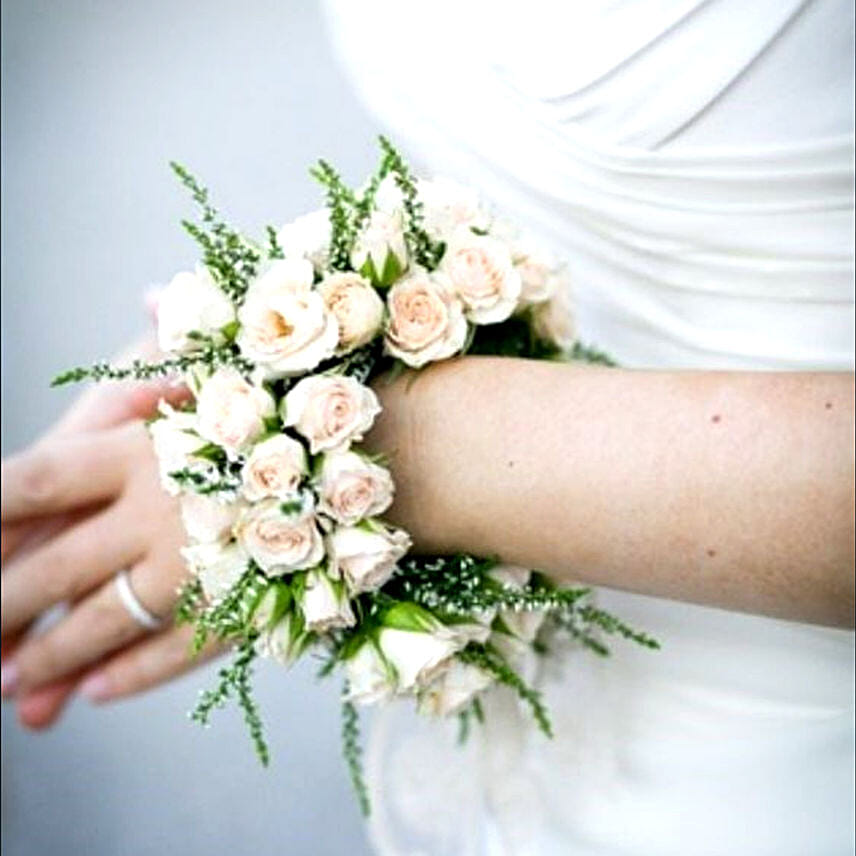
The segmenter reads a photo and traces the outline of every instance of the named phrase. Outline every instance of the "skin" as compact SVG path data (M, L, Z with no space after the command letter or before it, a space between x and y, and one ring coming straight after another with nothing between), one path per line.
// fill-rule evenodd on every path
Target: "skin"
M387 518L409 530L419 551L469 551L544 570L563 582L582 581L737 610L837 626L853 626L854 384L853 374L625 371L506 359L466 358L437 365L417 375L375 385L385 410L367 440L370 450L389 452L398 494ZM146 635L125 613L110 582L117 569L130 566L134 589L149 610L167 616L186 571L177 552L182 536L174 501L162 493L150 444L139 421L93 429L91 418L73 432L56 434L3 464L2 520L4 536L2 631L12 653L4 659L4 694L16 696L22 721L37 726L54 720L81 679L90 698L105 701L153 686L189 668L185 630ZM55 602L73 601L69 614L45 632L21 639L29 624ZM58 528L29 546L21 531L34 525ZM68 513L76 516L63 527L56 521ZM126 405L125 416L143 414Z

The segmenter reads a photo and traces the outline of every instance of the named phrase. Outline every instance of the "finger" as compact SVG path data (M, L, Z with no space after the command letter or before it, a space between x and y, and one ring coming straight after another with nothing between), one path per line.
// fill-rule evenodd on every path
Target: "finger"
M121 568L127 567L140 558L144 550L144 538L132 517L131 509L122 504L116 504L68 529L38 548L8 563L3 575L3 583L0 593L0 627L4 636L18 631L26 624L54 604L77 599L89 592Z
M79 675L51 683L27 693L18 699L16 706L19 722L27 728L38 730L47 728L54 724L71 698L80 679Z
M80 694L94 702L104 702L128 696L159 685L180 675L222 653L226 646L220 642L207 645L195 656L191 651L193 628L188 625L171 629L152 638L144 640L111 658L103 665L91 672L80 687Z
M56 535L68 526L81 520L93 512L94 508L90 507L76 512L53 515L49 517L35 518L29 520L2 526L2 560L5 562L17 553L33 549Z
M17 692L25 692L61 678L87 666L143 635L147 632L128 612L120 599L115 583L111 580L85 598L55 625L43 633L26 640L12 659ZM133 589L145 608L156 615L169 616L176 597L175 585L158 573L158 567L142 562L134 568L131 575ZM10 662L3 667L8 670Z
M118 494L124 483L129 440L144 428L136 424L101 432L52 438L4 461L2 465L2 500L0 504L0 516L4 523L19 522L28 518L71 510L80 506L110 499Z

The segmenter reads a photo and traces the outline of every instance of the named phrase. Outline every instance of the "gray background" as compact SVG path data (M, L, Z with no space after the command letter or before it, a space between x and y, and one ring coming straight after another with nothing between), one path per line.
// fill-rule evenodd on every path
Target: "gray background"
M296 0L144 2L19 0L3 3L2 204L2 453L21 448L53 421L75 393L48 389L48 380L60 369L111 354L146 325L141 296L149 283L163 282L196 259L194 248L176 223L193 209L167 169L168 159L182 160L207 182L232 222L254 231L270 218L282 221L320 204L319 191L305 171L319 154L330 158L355 182L373 164L375 125L357 104L331 53L318 5ZM211 684L211 667L146 696L99 709L77 701L53 732L30 736L19 727L8 704L2 710L2 845L7 856L74 854L358 854L370 852L339 754L337 685L316 683L308 665L286 676L275 668L260 668L258 685L275 758L270 771L260 770L234 711L220 712L212 729L205 732L184 719L198 688Z

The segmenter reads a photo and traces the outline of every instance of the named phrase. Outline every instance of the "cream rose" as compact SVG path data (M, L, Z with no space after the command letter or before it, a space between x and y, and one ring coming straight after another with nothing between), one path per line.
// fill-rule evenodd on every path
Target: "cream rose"
M334 452L324 456L318 483L319 499L319 510L343 525L353 525L362 519L381 514L392 502L394 488L391 475L388 470L353 452Z
M380 330L383 320L384 304L368 280L358 274L350 273L337 273L328 276L318 286L318 290L329 312L336 316L339 337L337 353L344 354L370 342Z
M462 349L467 337L467 325L460 300L454 296L452 285L444 275L418 269L399 281L391 288L387 298L389 316L385 338L386 351L413 368L419 368L430 362L449 358Z
M453 657L462 646L457 637L440 626L435 632L411 631L388 627L384 627L379 631L378 643L385 659L393 667L396 677L396 683L398 691L408 691L429 685L450 663Z
M213 472L213 465L206 460L191 457L193 453L205 445L205 440L196 433L196 414L178 411L162 400L158 406L161 417L150 423L148 427L158 462L160 478L163 489L172 496L177 496L182 490L181 486L170 477L170 473L190 467L201 474Z
M367 705L389 700L395 692L394 678L374 643L370 641L363 644L345 664L348 688L348 699L356 704Z
M210 496L191 492L183 494L180 500L182 518L185 530L192 540L199 542L229 541L232 536L232 529L240 510L240 504L233 502L222 502Z
M407 532L375 523L370 529L362 526L349 526L337 527L328 538L328 548L333 576L343 575L352 594L378 589L389 579L398 560L406 554L411 545L411 540Z
M197 430L201 436L223 448L229 457L234 458L251 444L264 430L264 421L275 414L275 403L270 394L263 388L250 384L232 367L219 369L203 383L197 398Z
M540 610L522 610L500 609L497 614L510 634L520 640L527 643L533 642L545 618L545 614ZM489 571L489 575L504 586L516 590L520 590L527 584L531 576L531 571L521 566L509 565L499 565Z
M242 354L257 365L265 378L275 378L299 374L314 369L320 362L334 354L339 339L338 326L335 316L327 310L320 294L312 289L314 274L312 263L302 259L276 260L250 287L238 315L240 327L236 340Z
M522 286L520 296L520 305L528 305L542 303L552 298L565 282L562 271L551 256L544 250L538 247L527 238L515 243L512 247L512 252L515 268L520 275Z
M176 274L168 285L158 294L157 325L159 347L164 351L183 352L196 349L199 343L189 336L194 332L217 338L221 336L221 329L235 320L235 310L231 301L213 280L207 268L199 265L195 272L183 272Z
M334 629L353 626L356 622L348 597L341 584L331 579L325 571L318 570L308 573L301 605L307 628L315 632L324 633Z
M445 716L460 712L473 700L476 695L489 687L493 682L493 677L485 671L472 665L454 659L436 680L419 694L419 712L435 716Z
M375 284L386 286L390 285L406 270L408 262L407 246L404 234L403 213L399 210L387 212L377 210L372 213L366 226L356 240L351 257L351 265Z
M249 556L239 544L233 542L229 544L215 543L199 544L182 548L181 553L191 570L199 579L204 595L209 602L214 602L224 597L240 578L248 567Z
M311 501L307 499L300 510L295 510L275 499L268 499L251 506L242 512L235 527L237 538L257 564L270 576L277 576L312 567L318 564L324 556L323 540L316 524Z
M304 259L310 262L317 271L322 270L327 263L331 230L328 210L324 208L301 216L281 228L277 234L277 240L286 259Z
M522 286L519 272L515 270L509 249L505 244L490 237L477 235L466 228L457 231L451 240L441 262L441 269L449 278L456 293L464 304L466 315L473 323L480 324L496 323L506 320L516 309Z
M269 497L284 499L294 495L298 490L301 480L307 469L307 461L304 447L300 442L285 434L277 434L255 445L249 455L242 469L243 494L249 501L253 502Z
M316 375L302 379L288 392L283 401L281 417L286 426L293 426L298 433L309 441L311 454L344 447L352 442L359 441L369 429L381 408L373 391L350 377L334 375Z
M576 338L574 319L571 305L570 290L565 281L557 289L552 298L546 302L535 305L532 310L532 322L534 330L538 336L554 344L564 351L569 351L574 345Z

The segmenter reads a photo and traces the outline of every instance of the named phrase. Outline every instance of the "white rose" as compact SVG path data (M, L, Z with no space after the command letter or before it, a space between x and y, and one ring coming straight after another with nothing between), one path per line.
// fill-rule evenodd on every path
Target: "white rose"
M232 529L240 510L240 504L233 502L226 503L209 496L190 492L184 494L180 500L182 518L186 532L195 542L229 541L232 536Z
M411 540L408 534L402 530L375 524L371 531L361 526L348 526L336 528L328 539L331 569L334 576L343 575L348 584L350 591L354 594L377 589L389 579L398 560L406 554L411 545Z
M389 316L384 344L388 353L414 368L419 368L430 362L449 358L462 349L467 337L467 325L461 301L455 296L450 280L441 274L415 269L391 288L387 298Z
M379 331L383 323L384 304L371 284L359 274L349 273L338 273L327 276L318 286L318 290L329 312L336 316L339 338L337 353L344 354L372 341Z
M576 338L576 334L571 302L570 289L565 281L557 289L552 298L543 303L536 304L532 310L532 322L534 330L539 337L553 343L564 351L569 351L573 346Z
M475 666L454 659L438 678L419 695L419 712L436 716L445 716L460 712L471 702L476 695L490 686L493 682L493 677L485 671Z
M224 449L230 458L234 458L251 444L264 430L265 419L275 415L275 402L266 389L249 384L235 368L227 367L219 369L203 383L197 399L197 429L200 435Z
M268 499L251 506L242 512L235 527L236 536L256 563L269 575L276 576L312 567L318 564L324 556L323 540L316 524L311 501L305 501L300 509L293 509L275 499Z
M235 320L235 309L230 299L216 284L205 266L198 266L195 272L182 272L175 275L167 287L161 291L158 298L157 319L158 340L161 350L177 352L192 351L200 344L188 335L194 332L218 338L223 327Z
M159 410L162 416L149 424L148 428L158 461L160 479L163 489L172 496L178 495L182 488L170 477L170 473L189 468L202 474L212 472L214 468L210 461L192 457L192 453L198 450L205 445L205 440L196 433L196 414L178 411L162 400L159 405Z
M298 490L301 480L307 469L306 451L300 442L285 434L278 434L254 445L242 469L243 495L249 500L254 502L269 497L284 499L294 495Z
M417 194L424 207L424 226L430 237L436 241L448 242L453 233L462 228L486 231L490 225L490 217L482 207L477 194L471 188L465 187L445 178L440 177L432 180L420 179L417 184Z
M352 267L377 285L389 286L407 269L408 257L404 231L403 213L399 210L388 212L376 210L370 216L367 224L357 238L351 257Z
M299 374L314 369L319 363L333 355L338 343L339 333L335 316L327 310L320 294L312 289L314 275L312 264L305 260L284 259L275 261L249 288L243 305L238 314L240 327L236 340L242 354L257 365L264 378L275 378Z
M369 461L361 455L353 452L333 452L324 456L318 483L319 499L319 510L341 524L352 525L362 519L379 515L389 507L392 501L394 488L391 475L387 469Z
M325 571L318 570L307 573L306 585L301 602L301 606L308 630L323 633L334 629L353 626L356 622L347 594L341 584L331 579Z
M343 447L352 442L359 441L370 428L381 408L373 391L350 377L334 375L315 375L300 380L286 395L283 402L282 418L285 426L292 426L309 441L311 454Z
M301 216L281 228L277 234L277 240L286 258L304 259L310 262L317 271L322 270L327 263L331 230L328 210L324 208Z
M462 648L459 638L441 626L433 632L410 631L389 627L382 627L379 633L379 645L385 659L395 670L398 691L407 691L430 684L449 664L454 655Z
M197 576L200 582L205 596L209 602L217 601L226 595L247 569L249 558L241 546L233 542L229 544L213 543L199 544L182 548L181 553L191 569Z
M390 671L373 642L369 641L363 644L351 658L346 661L345 665L348 687L348 699L356 704L367 705L389 700L394 693L395 685Z
M463 303L468 319L477 324L490 324L506 320L516 309L522 286L519 272L515 270L509 248L503 243L493 238L474 234L468 229L458 230L451 239L441 262L441 269L449 278L456 293Z
M290 613L284 616L271 628L262 632L256 642L256 649L261 656L274 659L284 666L289 666L298 659L312 639L305 631L303 622Z

